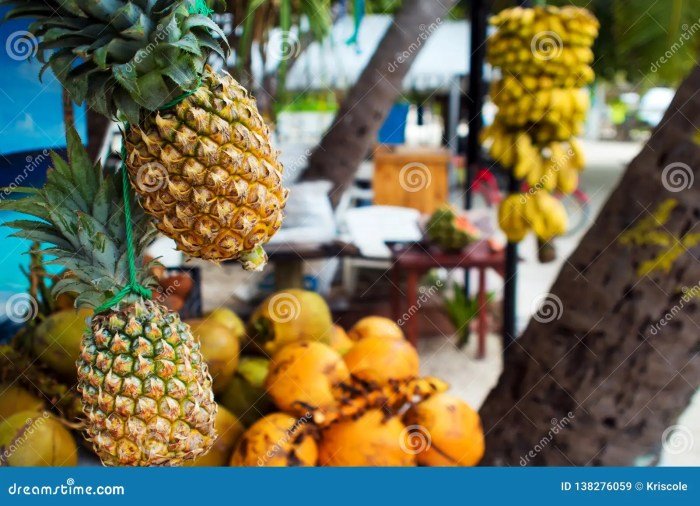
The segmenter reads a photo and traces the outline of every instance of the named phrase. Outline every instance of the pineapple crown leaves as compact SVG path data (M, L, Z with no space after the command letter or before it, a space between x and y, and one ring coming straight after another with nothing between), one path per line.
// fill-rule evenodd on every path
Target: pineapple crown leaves
M94 308L116 295L129 281L129 263L122 189L115 174L103 172L99 164L93 165L76 131L72 127L67 131L68 163L52 152L53 168L48 171L44 187L40 189L25 187L6 188L7 192L24 195L20 198L0 201L0 210L10 210L32 216L36 219L23 219L7 222L6 226L17 230L11 235L49 245L41 251L52 258L47 263L60 265L72 271L74 276L63 278L52 286L53 297L67 292L77 293L76 306ZM150 220L140 207L136 206L132 211L134 237L139 238L134 245L137 264L142 265L144 248L154 239L155 229ZM153 285L146 266L137 272L137 280L144 285Z
M213 52L224 58L228 51L228 43L223 31L207 14L212 11L204 0L1 0L0 4L15 7L6 14L6 19L33 18L28 30L38 38L38 58L44 65L39 77L49 66L76 103L86 102L91 108L113 119L120 117L134 124L139 123L145 112L152 112L185 93L198 87L207 57Z

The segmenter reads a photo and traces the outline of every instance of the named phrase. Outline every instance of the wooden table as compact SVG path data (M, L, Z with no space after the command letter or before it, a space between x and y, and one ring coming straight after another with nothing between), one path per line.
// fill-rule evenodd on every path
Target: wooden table
M304 262L310 260L349 257L359 255L357 247L352 244L337 240L327 242L305 243L283 243L264 246L269 256L269 262L275 264L275 289L304 288Z
M400 244L389 244L392 254L393 265L391 274L393 286L392 301L393 318L398 321L404 314L410 315L412 306L418 302L418 285L420 276L431 268L452 268L478 269L479 277L477 300L478 304L478 358L483 358L485 351L485 344L487 329L487 317L486 270L491 267L503 277L505 270L505 254L503 249L494 250L487 241L479 241L458 252L445 252L436 247L422 243ZM418 322L416 317L408 317L405 323L407 339L416 346L418 337ZM401 275L406 272L406 292L405 303L402 308Z

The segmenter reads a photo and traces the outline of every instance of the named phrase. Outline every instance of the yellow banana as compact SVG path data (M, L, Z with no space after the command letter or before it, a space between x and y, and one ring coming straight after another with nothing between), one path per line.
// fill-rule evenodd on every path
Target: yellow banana
M527 202L525 209L525 215L528 222L539 239L546 241L550 240L554 237L565 233L568 226L568 218L563 203L548 193L540 190L535 193Z
M529 230L528 222L525 217L525 208L527 200L527 195L522 194L511 194L502 201L499 210L498 217L499 225L510 242L520 242L527 234Z
M558 169L556 180L556 189L564 194L569 194L575 191L578 186L579 178L577 170L568 162Z

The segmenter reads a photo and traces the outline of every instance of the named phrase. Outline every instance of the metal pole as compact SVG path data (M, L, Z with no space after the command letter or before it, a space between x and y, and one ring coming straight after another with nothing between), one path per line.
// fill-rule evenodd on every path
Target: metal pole
M472 0L471 17L469 78L467 98L468 113L467 117L468 123L468 132L466 154L464 201L464 206L468 211L472 206L472 188L474 181L474 177L479 168L481 158L479 138L483 124L482 113L485 91L485 85L483 77L483 72L486 50L486 35L488 8L488 0ZM466 270L464 284L465 294L469 297L470 287L469 270Z
M517 336L516 322L517 320L517 284L518 244L514 243L508 242L506 247L504 295L503 300L503 332L504 346L507 346L515 340ZM508 193L515 193L520 192L521 182L514 177L512 172L512 168L509 168L508 179ZM519 0L519 5L523 7L530 7L531 2L528 0Z
M472 188L475 174L479 167L481 158L480 151L479 135L483 124L482 113L485 91L485 84L483 78L483 68L485 60L486 48L485 42L486 38L487 16L488 12L486 0L474 0L472 4L471 15L470 47L471 51L469 70L469 85L467 97L468 113L468 125L467 150L466 154L467 160L465 184L465 209L470 209L472 205Z

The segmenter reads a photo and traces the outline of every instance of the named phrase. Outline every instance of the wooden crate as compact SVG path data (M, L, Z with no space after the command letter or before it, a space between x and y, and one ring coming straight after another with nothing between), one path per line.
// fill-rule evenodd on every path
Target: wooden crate
M450 154L448 150L406 149L399 149L395 151L378 150L375 154L374 160L375 164L373 180L374 203L378 205L392 205L413 208L427 214L431 213L441 205L448 200L448 170L450 159Z

